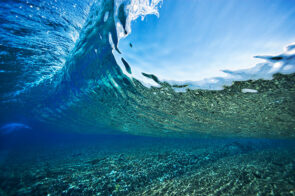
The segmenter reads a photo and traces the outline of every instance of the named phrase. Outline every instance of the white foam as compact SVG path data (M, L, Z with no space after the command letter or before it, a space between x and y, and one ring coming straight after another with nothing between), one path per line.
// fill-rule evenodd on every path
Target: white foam
M241 92L244 93L258 93L258 91L254 89L250 89L244 88L246 89L242 89Z

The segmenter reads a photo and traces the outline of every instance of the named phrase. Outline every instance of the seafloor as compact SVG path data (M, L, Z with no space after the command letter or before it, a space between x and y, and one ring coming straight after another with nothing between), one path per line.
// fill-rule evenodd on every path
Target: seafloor
M56 137L32 138L25 142L20 137L15 140L11 138L2 141L0 151L0 195L117 195L257 195L295 195L295 146L293 141L283 140L217 139L173 139L120 136L74 136L63 139Z

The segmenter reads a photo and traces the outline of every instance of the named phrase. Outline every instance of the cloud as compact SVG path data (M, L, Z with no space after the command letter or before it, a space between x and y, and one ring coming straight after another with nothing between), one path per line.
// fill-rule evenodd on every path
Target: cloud
M290 74L295 72L295 43L286 47L286 51L280 55L272 56L255 56L255 58L259 58L265 60L265 62L256 64L254 67L248 69L234 70L236 71L228 70L224 70L222 71L228 75L225 77L217 77L209 78L198 81L184 81L184 82L169 80L168 82L173 85L175 84L177 85L186 84L189 88L194 89L222 90L224 85L225 86L231 85L234 81L240 81L264 79L272 79L273 74L278 73L286 74Z

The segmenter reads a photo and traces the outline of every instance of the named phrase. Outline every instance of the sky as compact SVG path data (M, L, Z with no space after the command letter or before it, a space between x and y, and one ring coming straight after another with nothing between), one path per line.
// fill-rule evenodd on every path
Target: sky
M154 15L148 15L142 20L139 18L131 23L132 33L120 41L119 46L123 56L131 66L134 77L141 77L141 72L153 74L162 80L187 81L196 81L219 76L223 77L227 75L221 70L237 70L254 67L258 63L264 61L253 57L257 55L276 55L282 53L287 45L295 41L295 0L164 0L159 11L159 18ZM133 47L128 46L131 42Z

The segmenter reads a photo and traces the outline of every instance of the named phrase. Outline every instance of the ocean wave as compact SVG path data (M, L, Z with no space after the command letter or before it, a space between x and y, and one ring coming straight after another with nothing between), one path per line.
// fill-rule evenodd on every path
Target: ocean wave
M98 0L72 4L69 0L57 5L52 2L47 4L13 3L9 10L19 9L19 6L26 5L22 18L25 22L21 25L19 20L8 18L16 15L7 12L8 17L2 15L0 19L10 21L1 27L2 35L0 40L4 52L1 58L4 69L0 74L7 74L11 71L16 71L15 75L8 75L2 78L1 97L2 111L7 116L0 120L4 123L10 118L29 118L30 122L41 123L54 129L68 130L78 132L101 132L107 130L118 130L122 132L140 135L159 135L163 136L182 135L201 135L253 137L294 137L294 73L294 55L291 51L295 48L290 44L286 53L276 56L260 56L267 61L251 69L236 71L223 71L229 75L227 78L215 78L197 82L178 82L162 80L152 73L142 73L142 76L157 85L144 86L144 82L133 76L132 67L121 55L118 46L119 41L131 33L131 27L132 21L150 14L159 14L157 10L163 1L157 0L149 0L111 1ZM0 4L4 8L11 5L5 2ZM43 20L43 13L51 11ZM40 13L30 10L40 8ZM13 99L14 103L6 104ZM7 26L14 29L9 31ZM24 29L17 31L20 27ZM285 74L274 74L280 72ZM16 26L11 25L16 22Z

